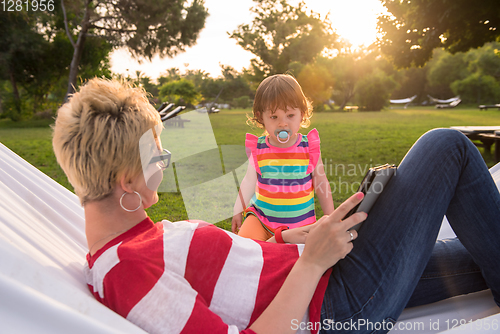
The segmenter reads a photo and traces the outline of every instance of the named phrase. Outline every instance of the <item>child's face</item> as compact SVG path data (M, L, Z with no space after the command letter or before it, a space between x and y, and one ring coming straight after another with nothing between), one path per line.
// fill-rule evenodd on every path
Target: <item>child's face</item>
M268 133L273 144L277 142L279 143L278 139L276 138L277 134L280 130L286 130L289 132L291 143L294 143L302 121L302 111L298 108L287 107L286 111L278 108L273 114L270 110L264 111L261 115L263 125ZM276 146L282 146L281 144Z

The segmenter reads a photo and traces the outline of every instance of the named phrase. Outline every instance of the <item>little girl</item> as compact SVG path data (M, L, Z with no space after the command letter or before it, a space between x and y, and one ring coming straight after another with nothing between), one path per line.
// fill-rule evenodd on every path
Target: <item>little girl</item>
M314 196L315 190L324 214L329 216L334 210L330 185L326 177L321 158L319 134L315 128L306 135L298 133L300 128L309 126L312 113L311 103L304 95L298 82L291 75L274 75L262 81L256 92L253 108L253 117L248 122L265 129L264 136L258 137L247 133L245 144L249 161L248 170L240 186L240 191L234 207L234 215L232 221L232 231L241 236L264 241L275 237L277 242L282 242L281 233L282 229L294 228L312 224L316 221ZM244 210L245 219L242 226L242 212Z

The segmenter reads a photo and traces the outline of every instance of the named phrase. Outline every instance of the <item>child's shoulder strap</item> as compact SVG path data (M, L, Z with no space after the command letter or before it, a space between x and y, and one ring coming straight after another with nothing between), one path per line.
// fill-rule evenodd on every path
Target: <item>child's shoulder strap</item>
M252 134L248 133L246 134L245 145L245 150L250 163L252 164L257 173L261 174L258 163L257 156L257 152L259 144L262 141L261 138L264 138L265 141L265 137L258 137Z
M320 140L319 135L317 129L313 129L305 136L307 139L309 151L309 165L307 171L308 174L313 172L317 164L320 157L321 152L320 147Z

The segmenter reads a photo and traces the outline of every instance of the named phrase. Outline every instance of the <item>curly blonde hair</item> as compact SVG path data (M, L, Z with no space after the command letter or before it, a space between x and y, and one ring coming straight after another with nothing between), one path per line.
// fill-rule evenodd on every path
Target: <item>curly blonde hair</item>
M273 113L278 109L287 110L287 107L297 108L301 110L302 118L301 127L305 128L309 127L313 109L311 101L305 96L300 85L294 77L288 74L276 74L265 79L261 82L257 89L253 105L252 116L249 116L247 122L249 125L264 129L262 118L262 113L268 109Z
M116 80L108 80L95 78L89 81L62 106L58 110L53 131L53 148L58 162L67 176L82 204L91 201L103 199L112 193L114 187L123 175L135 176L142 172L139 147L139 140L145 132L161 122L161 118L158 113L148 100L145 91Z

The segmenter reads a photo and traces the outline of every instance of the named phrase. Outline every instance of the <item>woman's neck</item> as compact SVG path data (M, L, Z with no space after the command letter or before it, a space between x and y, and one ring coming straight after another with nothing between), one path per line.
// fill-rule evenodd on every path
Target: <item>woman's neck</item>
M108 242L130 229L148 217L146 213L142 208L134 212L127 212L122 209L119 204L119 198L113 198L116 196L112 196L103 200L89 202L84 205L85 219L85 231L90 254L92 255L101 248Z

